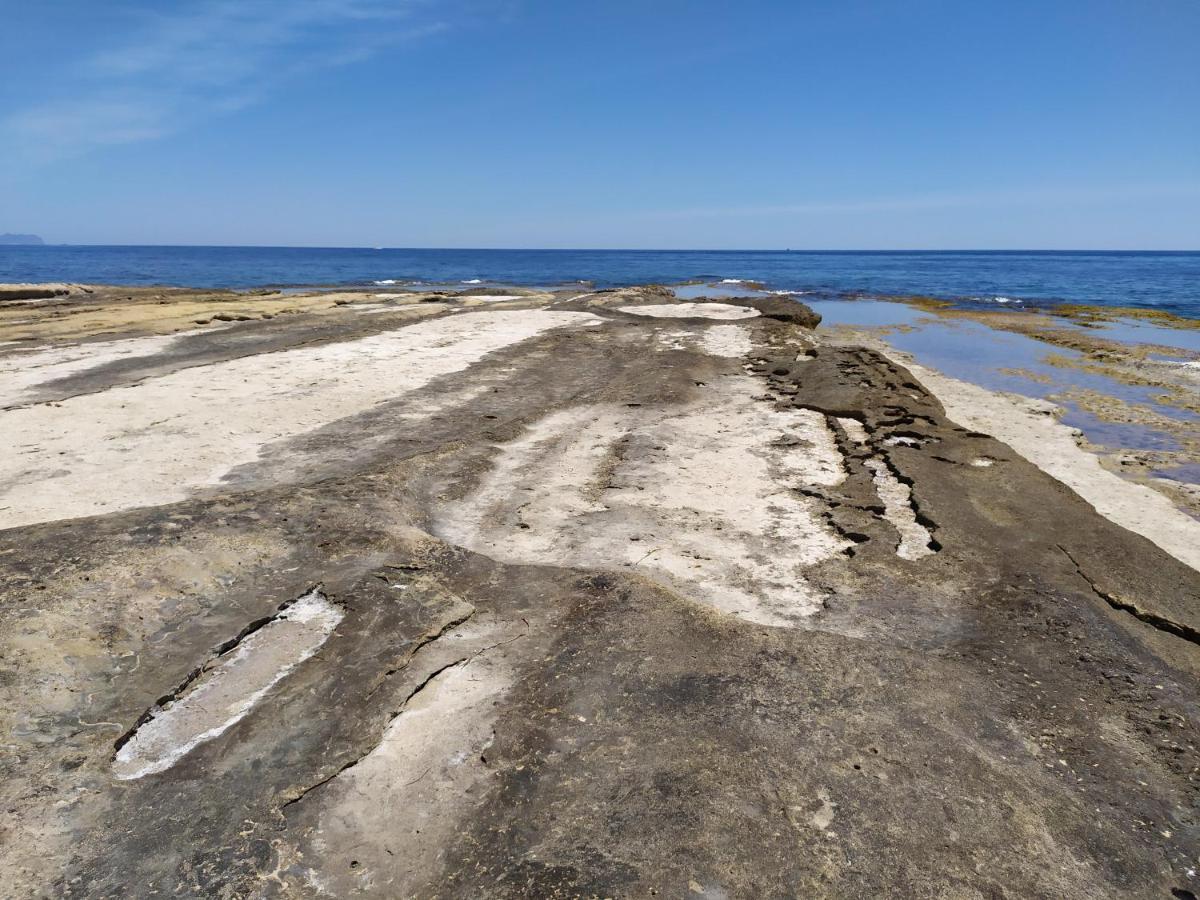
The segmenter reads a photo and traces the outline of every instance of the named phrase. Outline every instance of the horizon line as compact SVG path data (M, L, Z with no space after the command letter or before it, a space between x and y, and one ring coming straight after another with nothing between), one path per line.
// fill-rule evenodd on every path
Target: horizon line
M589 252L654 253L789 253L810 254L961 253L1038 253L1042 254L1065 253L1081 254L1120 253L1200 254L1200 249L1132 248L1081 248L1059 247L1041 248L933 247L911 248L820 248L763 247L741 248L667 247L642 248L622 247L539 247L505 246L482 247L468 246L392 246L301 244L231 244L46 242L38 244L30 243L0 244L0 248L73 248L78 247L113 248L241 249L286 250L353 250L376 251L520 252L584 253Z

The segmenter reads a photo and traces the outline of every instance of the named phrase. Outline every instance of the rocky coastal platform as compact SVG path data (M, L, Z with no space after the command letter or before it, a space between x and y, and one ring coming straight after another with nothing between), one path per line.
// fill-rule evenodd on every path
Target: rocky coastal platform
M784 299L677 300L668 290L252 293L57 285L0 303L0 892L12 897L1196 897L1200 883L1200 525L1159 493L1101 468L1053 420L870 347L820 338L810 309Z

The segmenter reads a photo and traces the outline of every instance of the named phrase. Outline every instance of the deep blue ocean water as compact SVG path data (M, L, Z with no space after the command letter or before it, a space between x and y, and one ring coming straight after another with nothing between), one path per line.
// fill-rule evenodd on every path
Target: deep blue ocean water
M0 246L0 282L52 281L204 287L335 286L388 282L461 283L476 280L485 283L556 285L582 281L601 287L653 282L755 280L775 290L813 291L822 294L924 295L982 303L1016 303L1031 305L1064 301L1155 308L1200 318L1200 252L980 251L910 252L503 250L104 246Z

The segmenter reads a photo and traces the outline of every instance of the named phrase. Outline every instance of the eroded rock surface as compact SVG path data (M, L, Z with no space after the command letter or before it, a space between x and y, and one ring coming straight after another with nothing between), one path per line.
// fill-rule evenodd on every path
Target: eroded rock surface
M821 344L802 305L676 304L662 289L279 298L102 289L25 309L17 342L0 344L0 524L1 881L6 896L745 897L755 896L1186 897L1197 892L1200 838L1200 574L1144 536L1127 532L1004 444L948 419L940 402L905 369L870 349Z

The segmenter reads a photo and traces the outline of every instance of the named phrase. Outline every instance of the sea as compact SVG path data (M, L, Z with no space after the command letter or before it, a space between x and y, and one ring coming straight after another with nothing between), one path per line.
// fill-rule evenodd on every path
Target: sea
M1118 251L818 251L796 250L740 251L422 249L176 246L0 245L0 282L70 282L222 288L387 286L405 287L509 284L558 287L579 284L600 288L646 283L714 285L733 293L738 285L753 282L767 290L825 298L918 295L951 300L964 305L1031 307L1067 302L1155 309L1200 319L1200 252Z

